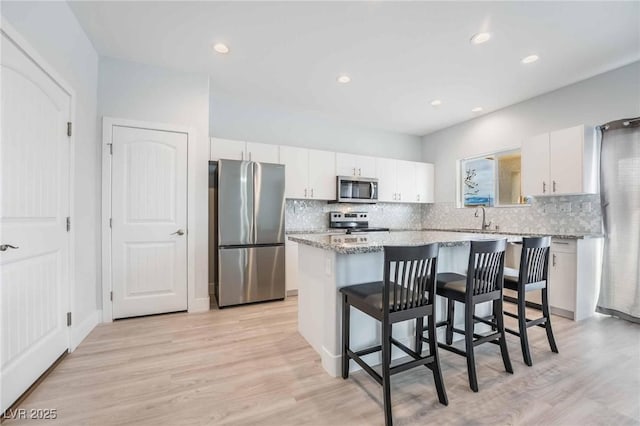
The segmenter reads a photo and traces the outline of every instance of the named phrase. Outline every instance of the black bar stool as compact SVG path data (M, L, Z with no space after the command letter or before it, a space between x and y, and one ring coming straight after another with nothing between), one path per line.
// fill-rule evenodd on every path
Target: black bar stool
M528 366L532 366L532 360L528 343L527 328L535 326L545 328L549 344L552 352L559 353L552 331L548 299L548 269L551 237L523 237L519 269L518 271L509 268L505 268L504 284L505 288L516 291L517 297L504 296L504 301L517 304L517 315L510 312L504 312L505 315L518 319L519 332L507 328L506 331L519 337L524 361ZM541 290L541 305L526 301L526 292ZM526 306L537 309L542 311L543 316L533 320L526 318Z
M438 274L437 283L437 295L447 298L447 320L436 323L437 327L446 326L446 344L438 343L441 348L466 357L470 387L474 392L478 392L478 387L474 354L474 347L482 343L491 342L500 346L502 356L505 369L508 373L513 373L506 344L503 311L503 276L506 239L491 241L472 241L467 272L467 276L455 273L444 273ZM454 305L456 301L465 304L465 329L461 330L454 327ZM475 316L475 304L493 301L493 315L487 318L482 318ZM492 326L492 333L484 336L474 333L474 326L477 321ZM465 351L452 346L454 332L465 335ZM430 342L431 338L422 338ZM495 322L490 321L495 318Z
M349 374L349 360L352 359L356 362L383 387L385 418L385 425L392 425L392 412L390 390L390 376L417 366L425 366L432 370L439 400L443 405L449 405L442 377L438 356L434 315L435 283L437 267L438 243L423 246L401 247L384 247L384 268L383 281L349 286L339 289L343 296L342 331L342 376L345 380ZM350 309L351 305L382 323L382 344L354 352L349 348L350 326ZM392 324L416 318L417 324L415 340L418 344L415 352L392 337ZM391 368L391 347L392 343L414 359ZM382 350L382 375L378 374L373 368L363 361L361 357ZM422 356L422 334L417 330L423 330L423 317L428 317L428 334L430 338L429 356Z

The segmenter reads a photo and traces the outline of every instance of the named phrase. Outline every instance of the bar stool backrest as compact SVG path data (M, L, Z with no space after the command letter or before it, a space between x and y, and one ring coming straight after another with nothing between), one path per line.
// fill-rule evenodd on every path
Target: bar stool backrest
M420 307L432 304L435 297L435 288L437 268L438 243L419 246L384 246L384 278L383 307L391 312L396 312Z
M468 268L466 291L467 295L477 296L493 292L502 289L503 285L504 267L504 261L507 239L494 240L471 241L471 245Z
M544 237L524 237L523 242L520 262L519 275L519 284L522 285L547 281L550 249L551 237L548 236Z

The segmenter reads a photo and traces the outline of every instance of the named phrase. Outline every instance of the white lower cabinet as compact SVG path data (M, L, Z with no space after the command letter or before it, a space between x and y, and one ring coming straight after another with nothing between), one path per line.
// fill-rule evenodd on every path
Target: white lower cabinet
M578 321L592 316L595 312L599 286L601 277L602 241L601 237L571 240L563 239L553 239L550 253L549 276L549 302L552 313L570 318Z
M280 146L280 162L285 165L285 197L293 199L303 199L336 200L336 172L335 153L332 152L285 146Z
M289 292L294 290L297 291L298 287L298 243L291 241L287 239L285 243L285 271L286 291Z
M569 252L559 251L554 247L551 251L551 256L549 270L549 305L553 308L555 313L565 316L572 317L575 310L575 296L577 280L576 257L576 252Z

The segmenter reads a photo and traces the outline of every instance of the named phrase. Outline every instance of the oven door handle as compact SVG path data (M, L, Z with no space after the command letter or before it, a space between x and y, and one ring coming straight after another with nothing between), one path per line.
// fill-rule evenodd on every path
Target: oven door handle
M371 190L371 194L370 199L375 199L375 187L374 182L370 182Z

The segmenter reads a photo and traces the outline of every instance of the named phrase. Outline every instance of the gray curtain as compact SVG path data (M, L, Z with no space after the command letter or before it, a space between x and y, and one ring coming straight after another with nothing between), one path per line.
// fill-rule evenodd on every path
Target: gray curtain
M617 316L635 322L640 322L640 117L632 119L620 120L601 126L602 133L601 164L601 192L605 237L601 288L596 310L601 313Z

